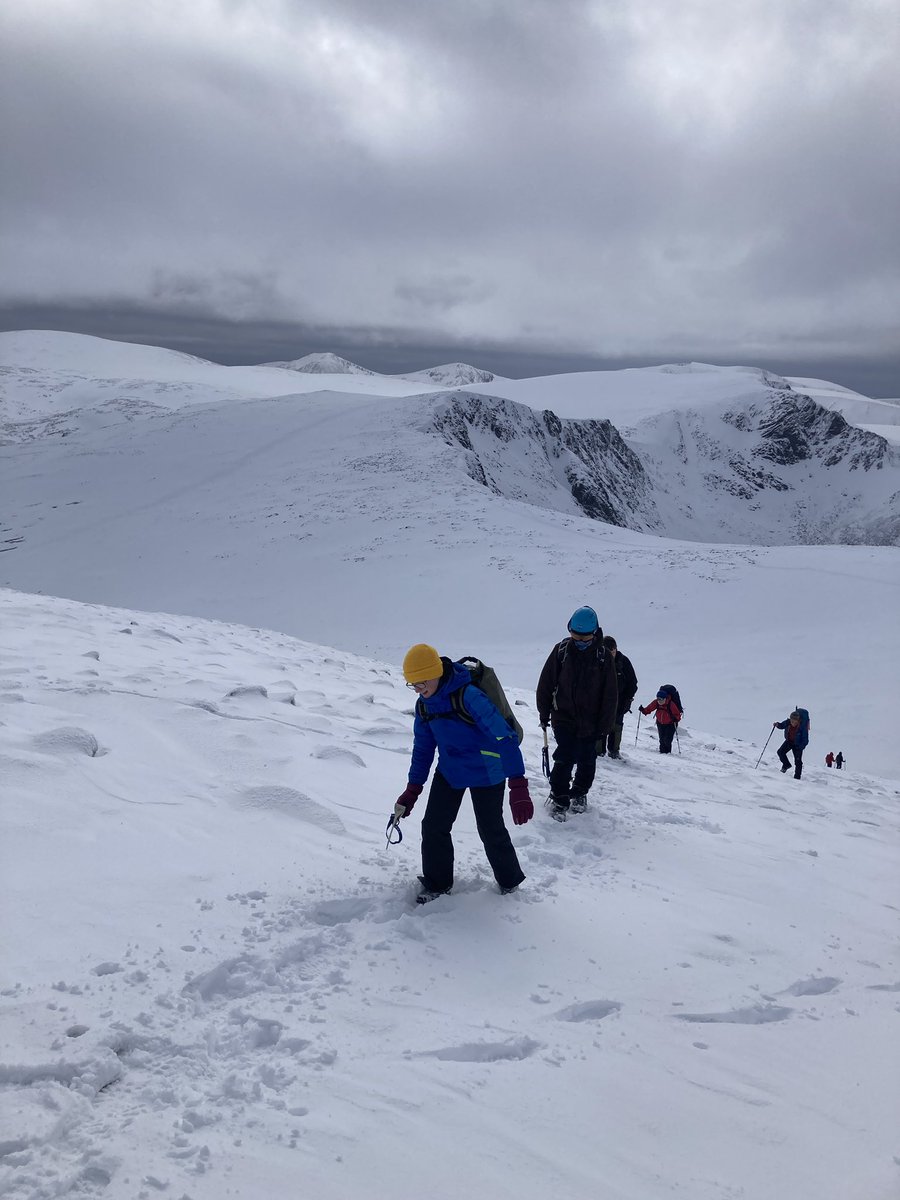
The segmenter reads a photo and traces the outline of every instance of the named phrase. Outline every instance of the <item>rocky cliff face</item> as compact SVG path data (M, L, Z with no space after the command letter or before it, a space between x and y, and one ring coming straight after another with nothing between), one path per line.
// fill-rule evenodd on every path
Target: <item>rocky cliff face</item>
M606 523L689 540L759 544L838 542L872 544L900 544L900 457L882 437L848 424L843 417L774 379L742 402L656 416L640 424L628 440L607 420L562 420L549 410L540 412L508 400L462 391L434 397L429 426L450 445L463 448L468 476L498 494L561 511L577 512Z
M449 444L464 448L467 474L496 493L562 511L580 512L594 519L624 527L651 529L659 522L648 479L640 461L610 422L603 420L563 421L550 411L538 412L512 401L466 392L457 392L436 401L430 426Z

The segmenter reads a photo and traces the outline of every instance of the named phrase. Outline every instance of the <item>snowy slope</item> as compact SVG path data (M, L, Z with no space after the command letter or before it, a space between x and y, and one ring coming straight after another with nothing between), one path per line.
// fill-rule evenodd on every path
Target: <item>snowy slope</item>
M287 371L277 366L227 367L170 350L53 331L19 331L0 334L0 444L68 434L80 429L102 428L203 404L257 397L266 398L323 389L322 376ZM359 374L334 376L341 391L403 397L433 388L391 377L375 376L359 367Z
M788 381L793 389L810 397L826 408L839 412L850 423L865 428L886 426L891 427L900 426L900 401L885 399L871 399L851 390L823 380L794 377L789 377Z
M522 409L509 442L474 419L462 427L503 496L472 476L472 454L454 435L468 410L459 394L396 401L330 394L200 406L145 422L0 449L0 584L91 601L187 613L273 628L397 662L412 641L442 639L460 654L489 646L514 684L533 688L543 659L576 605L590 601L634 661L647 698L662 680L676 680L694 721L734 736L768 727L784 707L803 702L816 713L816 741L881 771L898 762L890 706L897 657L900 584L895 548L704 546L651 537L586 518L558 473L570 459L562 430L544 446L519 434L538 416ZM862 691L847 686L844 663L865 661L868 684ZM515 461L520 498L510 498Z
M162 1194L199 1200L305 1195L321 1200L489 1195L501 1200L724 1200L892 1200L897 1186L897 999L900 971L896 948L897 790L851 763L848 773L828 772L812 754L800 784L776 771L772 745L755 771L761 747L685 722L680 757L661 758L645 721L637 749L628 719L625 763L602 762L589 813L560 827L543 812L513 834L528 880L515 896L499 897L490 880L466 803L457 826L457 887L425 910L412 904L420 809L408 819L403 845L385 850L383 822L406 776L411 704L395 667L261 630L0 592L0 763L4 821L5 980L0 998L0 1192L14 1200L70 1196L144 1200ZM526 762L540 801L539 742L527 719ZM866 659L856 654L842 666L846 686L868 686ZM747 703L768 702L768 680L756 675Z

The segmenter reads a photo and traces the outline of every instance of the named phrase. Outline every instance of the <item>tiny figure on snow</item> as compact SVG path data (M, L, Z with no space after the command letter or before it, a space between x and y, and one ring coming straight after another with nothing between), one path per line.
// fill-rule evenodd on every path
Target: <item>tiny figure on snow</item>
M513 822L518 826L530 820L534 813L517 732L480 688L472 684L470 671L461 664L439 655L434 647L422 643L412 646L404 658L403 672L408 687L417 693L414 724L414 740L407 787L396 802L407 818L428 778L436 750L439 755L422 822L422 889L416 901L423 904L449 892L453 886L454 851L451 832L467 788L471 796L478 832L501 893L514 892L525 878L503 818L503 801L507 778Z
M606 737L601 737L597 744L597 754L602 757L607 754L612 759L619 759L624 725L624 715L630 711L637 690L638 682L631 660L619 650L615 638L610 635L604 635L603 642L608 654L612 656L616 675L618 697L615 723L612 731Z
M773 729L785 730L785 739L777 753L780 760L782 774L790 770L789 752L793 754L794 768L794 778L800 780L802 773L802 761L803 751L808 743L810 723L808 711L804 709L796 709L783 722L773 722Z
M835 759L835 767L837 770L841 770L845 761L842 751L839 751Z
M678 692L674 685L669 684L661 686L655 699L645 706L640 706L640 712L645 715L655 714L655 718L659 741L659 751L662 755L670 753L678 725L684 716Z
M829 751L825 758L826 767L831 768L833 766L835 759L833 752Z
M574 612L567 625L569 635L552 648L542 670L535 694L541 728L552 727L556 742L550 774L550 814L556 821L565 821L569 813L583 813L587 807L587 797L595 777L598 740L607 738L615 726L618 694L613 657L607 652L595 610L585 605Z

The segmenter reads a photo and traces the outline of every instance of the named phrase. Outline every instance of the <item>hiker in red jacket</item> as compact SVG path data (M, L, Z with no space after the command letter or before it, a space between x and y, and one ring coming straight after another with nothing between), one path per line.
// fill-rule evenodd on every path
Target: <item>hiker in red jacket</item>
M825 758L825 763L828 768L832 768L834 761L834 753L829 751Z
M682 711L668 692L661 689L654 700L648 706L640 706L640 712L647 716L655 712L659 743L659 752L663 754L671 753L671 749L678 723L682 718Z

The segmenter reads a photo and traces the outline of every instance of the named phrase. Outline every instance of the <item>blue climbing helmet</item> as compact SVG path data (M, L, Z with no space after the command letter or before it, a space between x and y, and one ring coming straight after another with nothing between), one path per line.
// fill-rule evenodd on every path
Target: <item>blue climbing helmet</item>
M570 619L567 628L570 633L585 634L597 633L599 626L599 622L595 610L587 605L575 610Z

